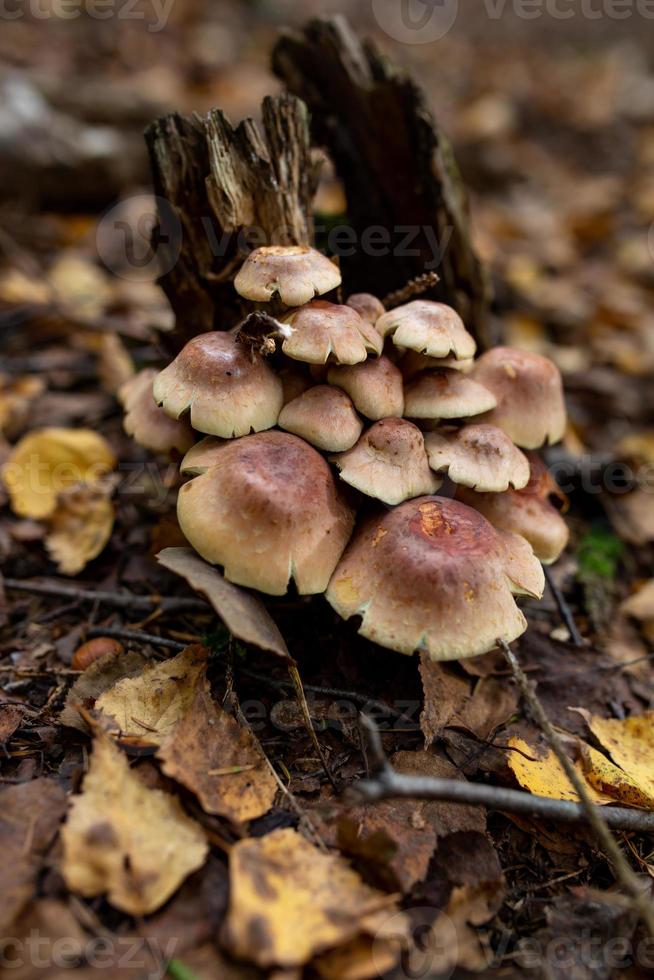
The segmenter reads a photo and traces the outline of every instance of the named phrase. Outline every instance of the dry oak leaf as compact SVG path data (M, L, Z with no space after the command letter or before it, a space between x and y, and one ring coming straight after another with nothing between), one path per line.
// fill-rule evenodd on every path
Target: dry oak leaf
M79 483L93 484L99 482L116 464L116 459L105 439L90 429L69 429L52 427L34 431L23 437L13 449L2 471L3 480L9 495L12 510L21 517L41 519L51 516L57 508L59 494L67 488Z
M61 869L69 889L88 897L106 893L110 904L132 915L146 915L156 910L174 893L185 878L204 863L208 852L208 845L203 831L184 811L177 799L158 789L148 789L130 768L127 758L105 734L99 734L95 739L88 772L84 779L82 793L73 799L67 822L62 831L63 853Z
M76 575L92 560L100 554L110 539L115 519L114 507L110 497L112 490L106 483L92 486L82 484L66 489L59 495L57 508L50 518L50 527L45 539L45 544L50 556L62 574Z
M368 886L340 855L324 853L291 828L274 831L263 838L244 839L232 846L229 856L231 894L228 913L223 930L223 942L234 955L264 967L280 966L288 968L305 964L316 954L341 945L365 930L366 918L382 910L395 910L395 899Z
M169 570L185 579L190 586L207 598L232 635L247 644L253 645L286 660L292 660L280 631L260 599L243 589L226 581L219 571L202 560L190 548L172 547L163 550L156 556L159 563Z
M521 738L514 736L509 739L507 757L508 764L520 785L535 795L555 799L579 802L579 797L569 781L561 764L552 750L532 745ZM586 785L590 796L597 804L605 804L612 801L611 797L595 789L591 784ZM579 762L575 762L575 768L581 778L585 779L583 767Z
M205 675L208 651L200 645L191 645L175 657L155 665L148 665L137 675L120 680L100 696L95 703L96 710L109 717L119 727L121 740L135 739L139 744L158 746L171 734L180 720L187 714L194 700L196 692Z
M641 716L634 716L623 719L607 719L592 715L584 709L575 709L583 716L593 734L609 754L616 766L623 771L624 779L613 773L616 782L623 787L623 791L629 795L629 784L636 797L641 795L641 801L631 804L654 809L654 768L652 762L654 755L654 711ZM602 772L607 781L607 791L615 797L617 790L608 789L611 784L609 766L602 766ZM602 758L598 752L592 756L594 764L600 765L595 756ZM632 801L619 795L620 800L627 803Z
M192 791L198 798L205 812L227 818L236 823L244 822L262 816L271 808L278 787L277 782L266 760L262 755L252 734L239 726L238 722L214 703L206 683L197 689L187 712L160 746L156 756L161 760L164 773Z

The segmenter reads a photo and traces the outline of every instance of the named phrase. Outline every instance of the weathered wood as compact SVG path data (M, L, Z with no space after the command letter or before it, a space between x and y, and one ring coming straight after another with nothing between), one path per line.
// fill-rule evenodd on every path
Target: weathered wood
M417 84L369 44L361 44L342 17L311 21L302 33L284 33L273 52L273 68L289 89L305 101L311 111L313 135L329 152L344 183L348 206L348 224L356 231L356 253L341 259L346 291L365 290L379 294L402 288L408 280L435 268L441 279L428 296L453 304L484 347L491 343L487 316L489 291L486 276L470 239L467 197L448 142L438 127ZM391 246L384 255L378 244L373 248L364 247L366 229L385 228ZM433 265L438 249L445 249L441 261Z

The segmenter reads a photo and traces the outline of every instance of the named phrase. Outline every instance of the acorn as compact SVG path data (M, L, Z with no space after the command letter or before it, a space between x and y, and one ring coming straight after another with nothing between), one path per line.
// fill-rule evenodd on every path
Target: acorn
M86 642L76 649L71 662L71 667L76 670L84 671L95 661L104 656L110 654L122 654L125 646L116 639L108 637L97 637Z

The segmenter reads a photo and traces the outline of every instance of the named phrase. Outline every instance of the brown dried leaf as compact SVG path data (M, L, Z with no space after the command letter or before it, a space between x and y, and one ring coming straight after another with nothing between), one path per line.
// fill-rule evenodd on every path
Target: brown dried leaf
M110 498L112 487L106 484L93 486L80 484L62 491L58 498L57 508L50 518L50 527L44 542L51 557L56 563L59 571L65 574L74 575L82 571L87 564L101 553L111 537L115 516L113 503Z
M89 729L78 708L87 710L93 707L97 698L120 680L133 676L139 673L147 663L147 659L142 654L132 651L121 653L110 653L100 658L89 666L77 679L68 693L65 704L59 719L62 724L87 733Z
M173 894L185 878L204 863L208 849L203 830L186 815L177 799L157 789L148 789L130 768L127 759L105 734L95 738L88 772L84 779L82 793L73 800L67 822L62 832L63 849L62 872L70 889L88 897L106 893L112 905L132 915L144 915L155 911Z
M233 636L247 644L256 646L285 660L291 660L286 644L277 626L261 601L245 590L226 581L219 571L202 560L190 548L166 548L155 557L166 568L185 579L191 587L205 596Z

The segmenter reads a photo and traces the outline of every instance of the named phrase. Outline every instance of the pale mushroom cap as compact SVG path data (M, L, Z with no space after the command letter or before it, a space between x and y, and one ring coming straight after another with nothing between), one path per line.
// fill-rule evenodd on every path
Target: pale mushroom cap
M323 294L341 285L341 276L337 266L317 250L304 246L274 246L259 247L249 254L234 280L236 291L246 299L259 302L268 302L277 294L285 306L300 306L311 301L315 296Z
M379 299L373 295L368 293L357 293L349 296L346 301L346 304L357 311L362 318L372 325L385 313L385 308Z
M370 359L356 365L340 365L330 366L327 377L330 384L340 387L349 395L358 411L368 419L375 420L392 417L402 417L404 410L403 380L401 373L388 357L383 355L378 358Z
M519 535L528 541L537 557L545 564L551 564L557 560L567 545L569 538L569 529L561 514L567 502L567 498L559 489L545 465L536 454L531 453L527 456L532 471L528 484L521 490L508 490L502 493L479 493L464 487L457 487L456 497L480 512L499 530Z
M380 356L383 346L382 339L375 329L350 307L318 300L286 315L284 319L292 328L291 336L283 341L282 350L288 357L311 364L325 364L330 357L338 364L355 364L365 361L369 353Z
M422 374L405 386L404 393L405 404L404 411L406 417L419 419L464 418L478 415L488 411L496 406L496 398L490 391L477 382L458 372L443 369Z
M382 646L407 654L424 649L433 660L461 659L489 652L500 638L509 643L526 630L527 622L515 603L512 594L542 594L544 580L541 566L524 540L495 530L480 514L459 502L432 496L417 498L373 518L358 530L334 572L325 596L341 617L363 616L359 633Z
M178 419L190 410L190 425L199 432L230 438L271 428L276 424L282 405L282 385L280 380L260 355L250 352L240 345L233 334L225 332L212 332L198 335L187 344L170 365L157 375L153 387L154 399L172 419Z
M410 380L418 374L424 371L446 368L467 373L471 370L474 364L474 358L458 359L454 357L436 358L410 350L406 350L399 361L398 366L406 380Z
M158 373L155 368L148 368L141 371L123 384L120 389L118 395L125 412L123 419L124 430L142 447L156 453L169 453L174 450L180 453L186 452L193 444L195 436L191 428L185 420L173 420L155 403L153 395L153 382Z
M501 429L491 425L473 423L454 430L448 429L433 431L425 436L425 443L430 465L436 472L446 472L453 482L484 492L502 492L512 485L516 490L525 487L529 480L530 468L526 457Z
M298 436L325 452L341 452L352 447L359 437L363 428L363 424L347 394L339 388L326 385L319 385L309 389L287 404L282 410L279 417L279 427Z
M496 347L483 354L477 361L472 372L472 377L493 392L497 399L497 406L483 419L503 429L516 445L526 449L535 449L547 443L552 445L564 436L566 424L566 413L561 375L555 364L547 358L532 352L505 347Z
M422 432L410 422L397 418L387 418L377 422L366 431L352 449L333 459L340 471L340 478L367 496L374 497L389 505L396 505L410 498L434 493L442 483L429 468Z
M474 356L476 349L474 338L467 331L460 317L454 309L444 304L426 300L415 300L385 313L378 319L375 325L379 333L385 338L391 333L396 347L405 348L436 358L444 358L452 356L458 359L468 359Z
M206 561L224 566L225 577L232 582L274 595L285 594L292 577L300 594L311 594L323 592L352 531L354 514L339 490L326 460L305 442L290 434L275 431L249 436L225 443L218 453L214 465L181 488L178 500L178 517L181 529L189 542Z
M190 448L182 460L180 466L180 473L184 476L196 476L203 473L218 462L221 450L228 441L214 436L206 436Z

